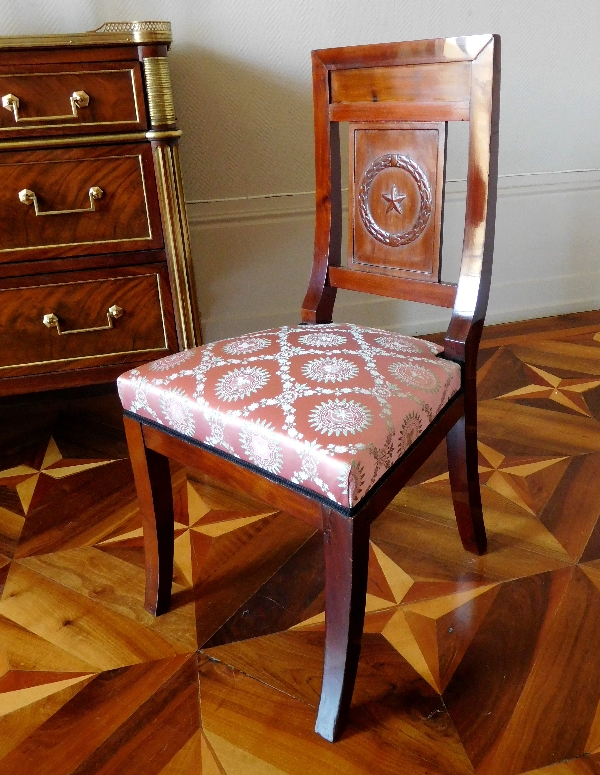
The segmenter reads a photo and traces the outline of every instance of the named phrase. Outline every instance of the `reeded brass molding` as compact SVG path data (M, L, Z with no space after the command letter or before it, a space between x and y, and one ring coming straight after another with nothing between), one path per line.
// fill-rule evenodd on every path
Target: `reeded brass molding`
M176 145L161 144L155 144L153 149L157 184L165 242L167 253L178 337L182 350L198 346L201 342L200 320L196 300L190 244L180 171L178 149Z
M168 61L166 57L146 57L143 62L151 126L157 126L174 124L176 120L170 77Z
M129 43L142 44L170 44L172 40L171 23L166 21L133 21L129 22L109 22L94 30L82 33L29 36L0 36L0 47L11 49L66 47L103 46L110 44L124 44Z

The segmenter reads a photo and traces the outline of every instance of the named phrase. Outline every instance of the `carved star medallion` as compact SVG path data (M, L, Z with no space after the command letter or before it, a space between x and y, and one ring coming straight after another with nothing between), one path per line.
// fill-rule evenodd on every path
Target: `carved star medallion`
M406 196L399 193L394 183L389 194L382 194L382 198L387 202L386 213L387 214L393 210L399 214L402 214L402 209L401 204L406 198Z
M524 364L532 377L532 383L526 386L502 395L498 398L507 399L548 399L555 402L580 414L591 416L589 408L582 394L600 386L600 380L580 379L564 379L529 364Z

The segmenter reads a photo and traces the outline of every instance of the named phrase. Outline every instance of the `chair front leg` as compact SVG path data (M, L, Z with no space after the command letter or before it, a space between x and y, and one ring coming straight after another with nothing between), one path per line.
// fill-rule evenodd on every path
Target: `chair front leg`
M127 417L124 421L127 440L133 471L143 526L146 575L145 608L156 617L169 610L171 599L171 590L173 574L174 540L174 514L172 489L168 458L146 447L144 443L143 430L141 424Z
M334 742L343 731L350 707L357 672L364 622L368 569L369 547L369 524L365 519L358 522L344 516L335 510L323 507L326 591L326 631L323 680L318 714L315 731L329 741Z
M465 393L465 413L447 435L447 446L450 481L454 508L460 537L465 549L481 556L487 549L487 539L483 517L478 467L477 430L477 412L475 387L467 386Z

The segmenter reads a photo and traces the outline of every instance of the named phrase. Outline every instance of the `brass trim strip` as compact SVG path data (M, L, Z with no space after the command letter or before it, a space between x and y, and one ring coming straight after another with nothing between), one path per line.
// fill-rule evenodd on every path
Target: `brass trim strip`
M138 142L146 140L146 132L133 132L131 133L117 133L113 135L106 134L102 135L81 135L53 137L49 138L39 137L35 137L25 140L0 140L0 151L7 150L14 150L50 147L65 147L76 145L104 144L106 143L117 144L125 142Z
M59 363L64 363L82 360L90 360L100 358L104 358L108 359L116 356L140 353L153 352L159 352L165 350L170 351L166 342L164 347L146 348L138 350L128 350L95 355L79 356L74 356L69 358L45 360L45 361L30 362L23 364L12 364L5 366L0 366L0 371L7 369L23 369L46 364ZM28 375L13 374L15 377ZM114 366L119 364L110 364Z
M145 132L139 132L96 135L81 135L54 137L50 138L35 137L25 140L0 140L0 150L13 150L49 147L67 147L75 145L114 144L126 142L138 142L146 140L179 139L182 134L181 130L150 130Z
M151 140L173 139L180 138L183 134L181 130L150 130L145 133L146 139Z
M149 352L157 352L169 349L164 310L163 298L160 285L160 274L152 273L113 277L98 278L89 280L78 280L66 282L27 286L20 286L16 288L0 288L0 293L11 291L26 290L30 288L44 288L87 283L96 283L117 280L138 279L142 277L154 277L156 281L164 343L164 347L147 348L136 350L128 350L94 355L74 356L69 358L55 359L17 364L11 364L4 366L0 366L0 371L7 369L23 369L44 364L59 363L83 360L91 360L99 358L110 358L115 356Z
M177 330L181 348L186 349L198 346L201 342L201 333L195 293L189 236L179 166L178 150L176 146L157 144L153 148L155 163L156 178L169 268Z
M61 129L65 127L72 130L82 126L115 126L118 124L140 124L139 119L120 119L112 121L81 121L77 124L56 124L52 123L46 124L41 123L28 126L0 126L0 135L10 132L19 132L22 134L33 129ZM4 141L0 139L0 143L4 146ZM50 121L50 116L45 120ZM39 122L43 121L40 117Z
M172 93L168 61L166 57L146 57L143 62L150 119L150 123L154 126L174 124L176 121L176 117Z
M156 273L158 295L161 314L163 336L165 344L165 348L169 349L168 348L169 344L169 338L167 332L166 323L164 313L164 303L163 296L160 279L161 279L160 275Z
M66 243L59 243L44 245L25 246L14 248L1 249L0 254L4 254L21 251L30 251L55 248L62 248L78 246L91 245L113 244L142 241L152 241L152 235L145 237L137 237L117 239L111 239L90 241Z
M82 33L28 36L0 36L0 47L16 49L25 48L104 46L114 44L145 44L160 43L169 45L172 41L171 22L161 21L132 21L130 22L109 22L95 30Z

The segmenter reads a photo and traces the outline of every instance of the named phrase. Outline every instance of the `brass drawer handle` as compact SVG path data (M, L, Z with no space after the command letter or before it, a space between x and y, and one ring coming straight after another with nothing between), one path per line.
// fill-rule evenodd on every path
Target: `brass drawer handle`
M53 313L48 313L43 316L43 324L49 328L56 328L59 335L72 334L112 329L113 327L113 320L120 317L124 314L124 310L117 305L112 305L107 312L108 325L89 328L66 330L61 330L59 318Z
M13 112L15 123L23 123L66 120L71 119L78 118L78 109L88 107L90 100L88 94L83 91L76 91L71 95L70 99L72 114L35 117L19 117L19 110L20 101L18 97L12 94L7 94L2 97L2 106L7 110Z
M89 188L90 208L85 208L51 211L40 211L38 206L37 195L32 191L28 189L23 189L18 193L18 197L21 202L27 205L33 204L35 208L35 216L58 215L75 213L90 212L95 211L95 200L100 199L104 193L102 189L96 186Z

